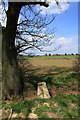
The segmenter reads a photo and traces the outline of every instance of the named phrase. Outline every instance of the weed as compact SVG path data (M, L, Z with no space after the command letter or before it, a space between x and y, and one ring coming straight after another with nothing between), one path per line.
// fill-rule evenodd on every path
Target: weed
M25 116L28 115L32 108L33 107L35 106L34 101L27 101L29 100L21 102L20 102L8 104L5 104L3 105L5 109L12 108L12 111L16 112L14 113L18 113L22 112Z
M45 114L45 112L49 112L49 108L45 105L42 105L40 108L36 108L35 113L36 114L41 118L48 118L48 115Z
M26 108L24 108L20 111L22 112L24 116L28 116L28 115L30 111L30 109Z

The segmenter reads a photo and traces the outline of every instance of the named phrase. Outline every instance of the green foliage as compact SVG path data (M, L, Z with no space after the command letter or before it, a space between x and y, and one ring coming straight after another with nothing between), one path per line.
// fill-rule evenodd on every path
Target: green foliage
M58 106L59 107L53 107L52 110L53 112L57 112L57 116L65 118L73 118L78 117L78 95L71 94L69 95L58 94L55 98L53 97L52 99L57 102ZM74 104L74 102L77 106L73 108L71 106L70 108L71 104Z
M38 98L33 100L34 101L30 100L29 102L29 100L21 102L8 104L4 103L3 105L5 109L12 108L12 110L16 113L23 113L23 114L25 117L29 115L28 114L32 111L30 110L35 107L36 108L34 112L34 113L38 115L38 117L43 119L45 118L49 118L49 115L46 113L48 112L56 114L57 118L78 118L78 110L80 109L78 105L78 100L79 96L74 94L57 94L56 96L52 97L49 99L42 99ZM49 106L47 106L48 103ZM47 104L45 104L46 102ZM18 115L17 117L19 117ZM72 105L74 106L71 106Z
M54 97L51 98L53 99L59 103L60 103L63 107L65 103L69 105L70 103L74 103L78 104L78 95L72 94L66 95L68 94L57 94L54 99Z
M48 101L48 99L41 98L37 98L34 100L38 103L43 104L43 103Z
M42 107L36 109L35 113L38 114L40 114L44 112L48 112L49 108L45 105L40 106Z
M44 118L48 118L47 112L51 112L55 114L56 114L57 118L78 118L78 110L80 110L80 108L78 106L78 102L79 96L75 94L56 94L56 96L54 96L49 99L41 99L39 98L32 100L29 101L29 100L21 102L8 104L7 103L3 103L3 105L5 109L12 108L13 111L17 113L18 113L22 112L24 116L28 116L28 114L32 111L30 110L34 107L36 107L35 111L35 115L36 113L40 119L41 118L44 120ZM74 86L78 84L77 75L77 73L74 73L72 68L66 68L52 67L47 74L38 75L34 74L31 73L36 73L37 69L36 70L32 70L32 72L30 69L31 74L29 75L28 76L28 81L26 82L28 85L30 89L36 89L37 91L37 86L38 82L46 82L49 89L50 88L66 88L66 90L68 89L72 91ZM49 107L43 103L49 103L50 107ZM48 58L48 56L44 56L44 57L41 58L43 59ZM55 57L56 56L49 56L50 59L51 57L51 59ZM54 72L59 72L56 74L54 74ZM76 106L71 106L72 104ZM61 57L63 56L59 56L57 57ZM29 70L25 71L28 72L28 71ZM73 56L68 56L71 57ZM57 105L54 104L56 103ZM37 106L39 105L40 107ZM65 55L64 57L66 57Z
M35 101L37 101L40 106L39 108L37 107L35 111L35 114L37 114L39 118L46 118L45 114L48 112L52 112L52 113L56 114L57 118L78 118L78 108L79 110L78 103L78 95L72 94L68 95L62 94L57 94L56 96L49 99L44 100L42 99L35 99ZM45 105L44 104L45 102L50 104L50 107L48 107ZM73 107L71 107L71 104L76 105ZM55 106L55 102L57 105L58 106ZM49 117L48 115L47 119Z
M5 102L6 103L2 103L2 106L4 106L5 110L11 107L10 104L9 104Z
M72 84L72 85L76 85L78 82L77 78L77 74L75 73L70 73L70 71L73 71L71 69L67 68L54 68L53 70L52 68L50 72L60 72L57 74L51 74L47 73L49 74L40 75L36 75L32 74L28 76L29 81L27 83L30 88L30 89L34 89L37 90L37 84L40 82L46 82L49 89L50 88L55 88L53 87L58 88L63 88L72 89L69 85L70 81Z
M46 113L44 114L40 114L40 116L41 120L48 119L49 117Z
M31 101L27 101L29 100L21 102L20 102L8 104L3 104L3 105L5 109L12 108L12 112L13 111L17 113L18 113L22 112L26 117L28 115L31 110L31 108L35 106L34 101L35 100Z
M32 56L34 57L22 56L16 58L24 58L22 59L27 58L25 59L30 58L75 58L79 55L66 55L68 56L63 55L59 56L61 55L58 55L54 56Z
M35 114L36 114L40 117L38 118L48 118L48 115L44 112L49 112L49 108L45 105L40 106L42 107L36 109Z
M28 108L24 108L20 111L22 112L24 116L28 116L28 115L30 111L30 109Z

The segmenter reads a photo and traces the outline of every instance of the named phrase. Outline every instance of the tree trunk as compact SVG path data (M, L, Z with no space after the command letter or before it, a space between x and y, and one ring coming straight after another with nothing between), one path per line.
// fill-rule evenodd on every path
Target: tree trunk
M17 54L15 46L15 40L17 25L18 18L20 10L22 6L20 3L16 3L12 2L14 3L9 3L9 8L7 14L7 24L6 28L3 32L2 39L2 69L3 85L2 94L3 98L7 98L11 96L12 95L19 95L19 94L22 90L22 85L19 73L17 61Z
M6 28L3 32L2 39L2 68L3 86L2 92L3 98L8 98L8 96L15 95L19 95L19 94L22 90L22 84L20 79L18 67L17 60L17 53L15 47L15 40L17 25L18 18L20 11L21 7L28 4L38 4L42 5L47 6L45 2L41 2L42 1L38 2L22 2L24 3L20 2L22 3L16 2L9 2L9 5L7 13L7 24Z

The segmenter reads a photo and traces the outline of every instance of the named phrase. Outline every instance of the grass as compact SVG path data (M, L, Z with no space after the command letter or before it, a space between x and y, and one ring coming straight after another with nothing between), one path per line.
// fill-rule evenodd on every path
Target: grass
M69 66L67 67L71 67L74 62L75 58L77 58L77 56L76 55L72 55L66 56L62 55L64 56L41 56L27 57L21 57L18 59L24 59L22 60L27 59L27 61L25 63L26 66L28 60L29 62L30 63L34 66L39 66L44 67L42 66L53 67L51 66L61 67L61 66L65 67Z
M73 58L79 56L77 55L66 55L68 56L62 55L57 55L53 56L35 56L31 57L23 56L17 58Z
M78 118L78 95L70 94L69 95L57 94L56 96L52 97L49 99L39 99L39 98L32 100L34 101L30 100L29 102L29 100L21 102L6 104L5 102L3 105L5 109L9 109L12 108L12 111L19 114L20 113L22 113L25 117L26 118L27 118L32 108L34 107L36 108L34 112L34 113L38 115L38 118L42 118L42 119L46 118L50 118L50 116L46 113L53 113L55 114L57 118Z
M13 112L18 113L23 113L23 114L25 117L30 113L31 109L31 108L35 106L34 101L35 100L31 101L27 100L27 101L18 102L9 104L3 103L3 105L5 110L8 109L12 109Z
M36 108L35 113L36 114L40 117L38 118L49 118L49 116L45 113L49 111L49 108L45 105L41 105L41 107L40 108Z
M56 97L52 97L49 101L48 99L47 102L50 103L50 109L49 107L45 107L44 104L45 103L43 100L43 105L41 105L41 108L37 108L35 112L39 115L39 113L42 114L44 112L51 112L56 114L57 118L74 118L78 117L78 96L73 94L67 95L58 94ZM75 104L76 107L72 108L71 107L72 102L74 104ZM54 106L56 102L57 106ZM41 104L39 100L38 102Z
M37 87L37 84L40 82L46 82L49 89L50 87L52 88L56 87L54 88L66 88L71 89L71 86L73 86L77 85L78 84L77 75L76 73L69 73L67 74L62 74L64 75L60 74L48 75L49 74L45 75L30 75L28 76L29 82L28 80L28 85L31 86L31 89L35 89L36 91ZM70 87L69 83L71 83L71 85Z
M70 67L65 67L65 65L63 64L64 62L61 63L62 66L60 67L60 66L57 66L58 65L60 64L59 61L63 59L63 61L64 61L64 59L63 58L68 58L68 59L65 59L66 66L68 65L69 66L68 63L71 64L73 62L69 63L70 61L75 61L72 59L75 58L76 56L43 56L43 57L39 56L39 57L30 57L29 59L28 57L25 57L26 59L23 60L23 61L21 61L21 63L18 64L22 66L20 66L23 72L23 81L25 86L24 88L24 92L28 90L29 87L29 90L37 90L37 85L39 82L46 82L47 84L48 89L53 89L53 93L55 89L57 90L55 91L56 94L55 95L52 95L50 99L40 99L40 98L36 98L34 100L25 100L25 101L21 101L21 102L15 102L15 103L6 103L6 102L3 102L3 107L4 107L5 111L8 109L12 109L13 113L17 113L18 114L18 116L16 116L16 119L20 119L20 116L19 115L21 112L25 118L27 119L27 118L30 112L30 113L32 108L35 108L34 114L37 114L38 118L40 118L44 120L45 118L69 118L69 119L75 118L79 118L79 116L78 113L80 108L79 108L78 103L79 102L78 99L79 99L79 95L76 94L74 94L74 91L77 91L77 87L78 87L78 79L77 79L77 73L74 71L74 69L71 67L72 65ZM55 61L53 61L54 60L53 58L60 58L60 59L58 59L57 64L56 66L49 66L48 60L52 59L52 62L51 65L53 64L53 62L55 62L57 60L55 59ZM41 66L37 66L37 68L34 63L34 59L39 59L41 62L40 63ZM66 94L67 93L66 91L68 90L73 91L73 94L70 93ZM64 93L64 94L60 92L59 89L62 89ZM46 65L46 67L42 66L41 64ZM45 63L43 63L43 61L42 61L44 59L44 61ZM32 60L32 64L30 60ZM67 63L66 61L68 61ZM28 89L26 90L26 88ZM46 61L47 60L47 62Z

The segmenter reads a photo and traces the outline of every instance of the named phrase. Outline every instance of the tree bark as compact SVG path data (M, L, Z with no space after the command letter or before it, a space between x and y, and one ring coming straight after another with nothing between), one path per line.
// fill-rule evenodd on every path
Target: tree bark
M3 98L7 98L11 96L12 95L19 95L19 94L22 90L22 85L19 73L17 61L17 52L15 46L15 40L17 25L18 18L20 10L22 6L22 4L18 3L9 3L9 8L7 14L7 24L6 28L3 32L2 39L2 71L3 83L2 94Z
M3 82L2 80L3 85L2 90L2 94L3 98L7 98L11 96L11 95L15 95L16 96L20 94L22 90L22 81L21 81L18 67L17 60L17 52L15 46L15 40L17 25L17 23L20 11L22 6L30 4L38 4L43 5L47 7L48 5L44 2L22 2L24 3L20 2L22 3L16 2L9 2L7 14L7 23L6 28L7 29L3 30L2 39L2 72Z

